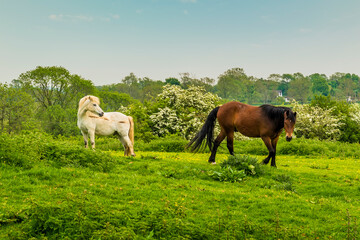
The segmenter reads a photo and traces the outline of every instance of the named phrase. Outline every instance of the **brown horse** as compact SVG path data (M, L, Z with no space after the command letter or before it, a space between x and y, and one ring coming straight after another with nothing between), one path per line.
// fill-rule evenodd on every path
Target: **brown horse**
M268 149L269 155L263 160L263 164L267 164L271 158L271 166L276 167L275 157L276 153L276 147L280 134L284 128L286 132L286 140L291 141L295 123L296 123L296 112L293 112L290 108L284 107L277 107L270 105L264 105L257 107L233 101L225 104L212 110L208 116L202 128L192 140L188 144L192 151L196 151L201 148L203 140L206 138L206 144L212 153L208 161L211 163L215 163L215 157L217 149L221 142L227 137L227 147L231 155L234 155L233 144L234 132L237 131L246 136L251 137L260 137L263 141ZM213 133L216 119L218 119L221 130L214 142L213 140Z

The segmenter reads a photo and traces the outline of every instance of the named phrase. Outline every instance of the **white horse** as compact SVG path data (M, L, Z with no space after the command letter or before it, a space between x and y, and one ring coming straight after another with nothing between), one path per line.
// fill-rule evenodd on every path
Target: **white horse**
M77 113L78 119L77 124L83 135L86 149L88 146L88 137L90 137L91 144L94 151L95 149L95 134L104 136L113 135L113 134L117 136L121 142L125 149L124 154L126 156L135 156L134 149L134 125L133 118L118 112L103 112L99 105L100 103L99 98L89 95L82 98L79 102L78 115Z

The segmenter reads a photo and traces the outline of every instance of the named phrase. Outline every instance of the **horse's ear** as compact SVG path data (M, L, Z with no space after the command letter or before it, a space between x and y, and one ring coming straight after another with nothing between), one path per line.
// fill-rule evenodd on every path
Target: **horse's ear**
M287 118L289 115L289 110L286 110L284 113L284 117Z
M296 117L297 113L298 112L294 112L294 117Z

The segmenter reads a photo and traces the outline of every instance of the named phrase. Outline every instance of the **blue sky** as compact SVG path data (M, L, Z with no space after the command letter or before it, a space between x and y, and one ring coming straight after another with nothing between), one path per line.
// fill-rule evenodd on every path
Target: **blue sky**
M347 72L360 74L359 60L360 46L360 1L356 0L195 0L0 0L0 82L9 82L24 72L34 69L38 66L63 66L73 74L77 74L92 81L97 85L116 83L132 72L139 77L148 77L155 80L163 80L169 77L179 77L179 73L189 72L190 76L198 78L207 77L216 78L229 68L242 67L247 75L266 78L273 73L279 74L300 72L306 75L314 73L322 73L330 75L336 72Z

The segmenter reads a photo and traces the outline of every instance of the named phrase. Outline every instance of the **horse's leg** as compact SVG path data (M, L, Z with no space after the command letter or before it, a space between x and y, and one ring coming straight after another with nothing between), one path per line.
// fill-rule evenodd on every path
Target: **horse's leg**
M133 144L132 143L130 138L128 137L130 136L125 136L124 139L126 143L128 155L130 155L134 157L136 156L134 152Z
M85 132L81 131L84 139L84 142L85 148L88 148L88 134Z
M275 156L276 158L276 148L279 137L280 136L276 137L275 139L272 139L271 143L274 150L274 151L271 161L271 166L276 167Z
M127 156L136 156L134 152L133 145L129 137L127 136L123 137L119 135L118 134L119 139L122 143L124 147L124 155Z
M273 157L275 152L271 143L271 141L270 137L261 137L264 143L268 149L269 153L269 155L264 159L262 163L264 164L268 164L269 160Z
M212 150L211 155L208 161L210 163L216 164L215 159L217 149L220 144L224 139L226 136L225 132L222 128L220 132L220 133L217 137L214 142L214 145Z
M95 131L89 131L90 140L91 144L93 150L95 150Z
M234 133L233 131L229 133L227 133L227 147L228 149L230 154L233 155L234 155L234 149L233 145L234 137Z

